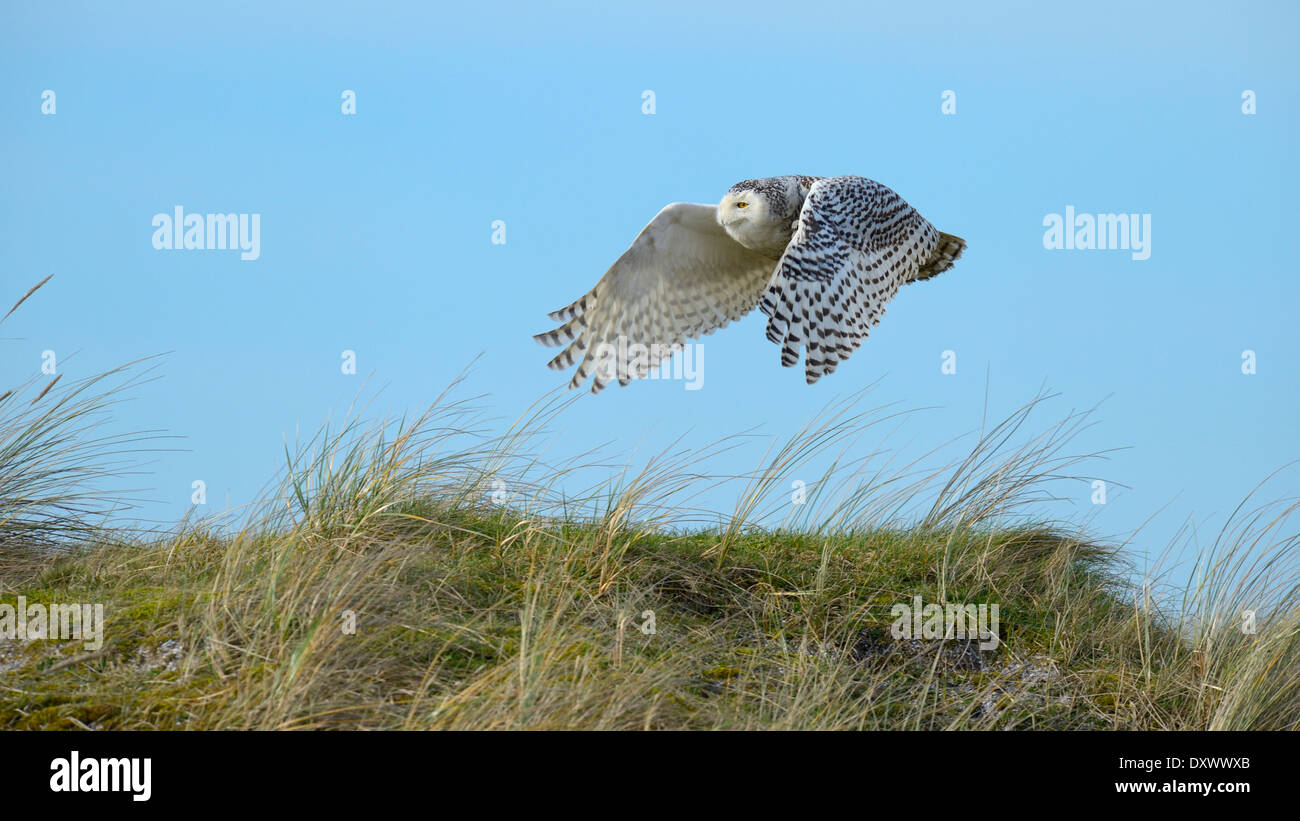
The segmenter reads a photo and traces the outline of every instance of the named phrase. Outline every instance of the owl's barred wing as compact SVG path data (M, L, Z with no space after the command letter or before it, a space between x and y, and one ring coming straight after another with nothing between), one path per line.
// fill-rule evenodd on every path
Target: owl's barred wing
M846 176L818 180L812 186L803 204L795 232L760 302L760 309L769 318L766 338L782 346L782 365L792 366L798 363L801 349L805 349L805 374L808 385L830 372L857 349L883 315L886 304L903 284L916 278L940 246L941 234L890 188L862 177Z
M592 393L599 392L614 377L624 386L633 378L642 378L691 339L708 334L754 310L776 263L737 244L716 221L716 205L673 203L661 210L589 293L549 316L563 325L534 339L547 346L569 345L547 365L559 371L581 361L569 387L579 387L593 372Z

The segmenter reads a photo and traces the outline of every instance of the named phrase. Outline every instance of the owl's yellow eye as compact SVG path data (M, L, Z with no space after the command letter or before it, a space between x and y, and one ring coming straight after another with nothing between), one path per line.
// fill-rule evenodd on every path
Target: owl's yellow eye
M748 203L746 202L737 202L736 205L737 208L743 208L747 207Z

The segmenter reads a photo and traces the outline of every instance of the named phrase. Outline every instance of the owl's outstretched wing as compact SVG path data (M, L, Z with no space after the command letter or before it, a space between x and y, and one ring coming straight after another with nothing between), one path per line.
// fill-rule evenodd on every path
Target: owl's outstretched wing
M858 347L883 315L885 306L903 283L939 272L948 240L962 241L943 235L890 188L871 180L854 176L842 176L815 181L805 198L795 231L760 302L760 309L769 318L766 338L782 346L781 359L784 366L796 365L803 349L807 384L832 371ZM947 268L960 252L958 248L946 258Z
M564 324L534 338L547 346L569 345L547 365L559 371L580 362L569 387L578 387L594 373L591 391L596 394L613 378L624 385L633 378L641 378L692 339L712 332L754 310L776 263L739 245L717 224L715 205L675 203L666 206L644 229L589 293L549 317Z

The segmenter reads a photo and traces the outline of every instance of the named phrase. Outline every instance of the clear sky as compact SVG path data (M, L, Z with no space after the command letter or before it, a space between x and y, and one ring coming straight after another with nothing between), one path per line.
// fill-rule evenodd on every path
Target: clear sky
M0 376L5 386L39 371L42 351L55 350L66 379L167 350L157 381L119 411L115 424L177 433L185 450L156 458L144 515L171 521L186 511L194 478L207 481L210 506L246 503L283 462L282 439L342 412L367 376L385 391L372 407L379 414L420 409L480 353L466 393L489 392L498 414L511 418L563 380L530 336L553 326L544 315L586 292L663 204L714 201L737 180L788 173L865 175L891 186L941 229L967 238L967 255L940 279L904 288L867 344L831 376L808 388L799 369L783 369L757 314L707 339L703 389L657 380L586 397L568 412L553 450L572 454L609 441L617 452L654 451L689 429L696 443L755 427L784 436L832 399L880 379L869 403L935 408L911 419L894 445L923 451L978 428L988 387L990 416L1001 416L1046 387L1063 395L1045 410L1042 423L1105 399L1079 450L1128 447L1094 470L1117 483L1101 510L1081 484L1072 509L1100 534L1125 536L1159 511L1133 548L1155 554L1188 519L1205 535L1267 474L1300 456L1296 244L1300 79L1296 3L760 3L660 2L618 11L580 4L232 3L3 2L0 13L0 296L6 303L51 272L56 278L0 329ZM180 206L188 213L260 214L260 257L242 261L238 251L155 250L153 217ZM1044 218L1074 211L1150 215L1150 258L1119 250L1046 250ZM762 449L722 458L719 473L752 467ZM356 351L358 375L341 374L342 351ZM343 90L356 92L356 114L341 112ZM492 243L494 220L506 222L506 244ZM956 374L942 373L944 351L956 353ZM1292 472L1271 495L1298 492ZM44 90L55 91L55 113L42 114ZM955 92L956 114L943 114L944 91ZM1255 374L1242 373L1245 350L1255 351ZM645 90L654 91L654 114L642 113ZM1243 113L1243 91L1252 90L1255 114Z

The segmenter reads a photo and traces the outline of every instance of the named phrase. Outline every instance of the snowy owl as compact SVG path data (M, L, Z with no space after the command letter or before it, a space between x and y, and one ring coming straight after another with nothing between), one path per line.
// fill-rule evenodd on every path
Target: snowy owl
M902 284L931 278L951 268L967 245L963 239L937 230L891 188L858 175L824 178L792 175L743 181L729 188L719 204L672 203L662 209L587 295L548 316L563 325L534 337L544 346L568 345L548 366L556 370L580 363L569 387L577 388L590 376L594 394L615 378L623 385L644 376L690 340L710 333L758 308L768 317L766 337L781 346L782 365L795 366L803 351L807 384L831 372L860 346Z

